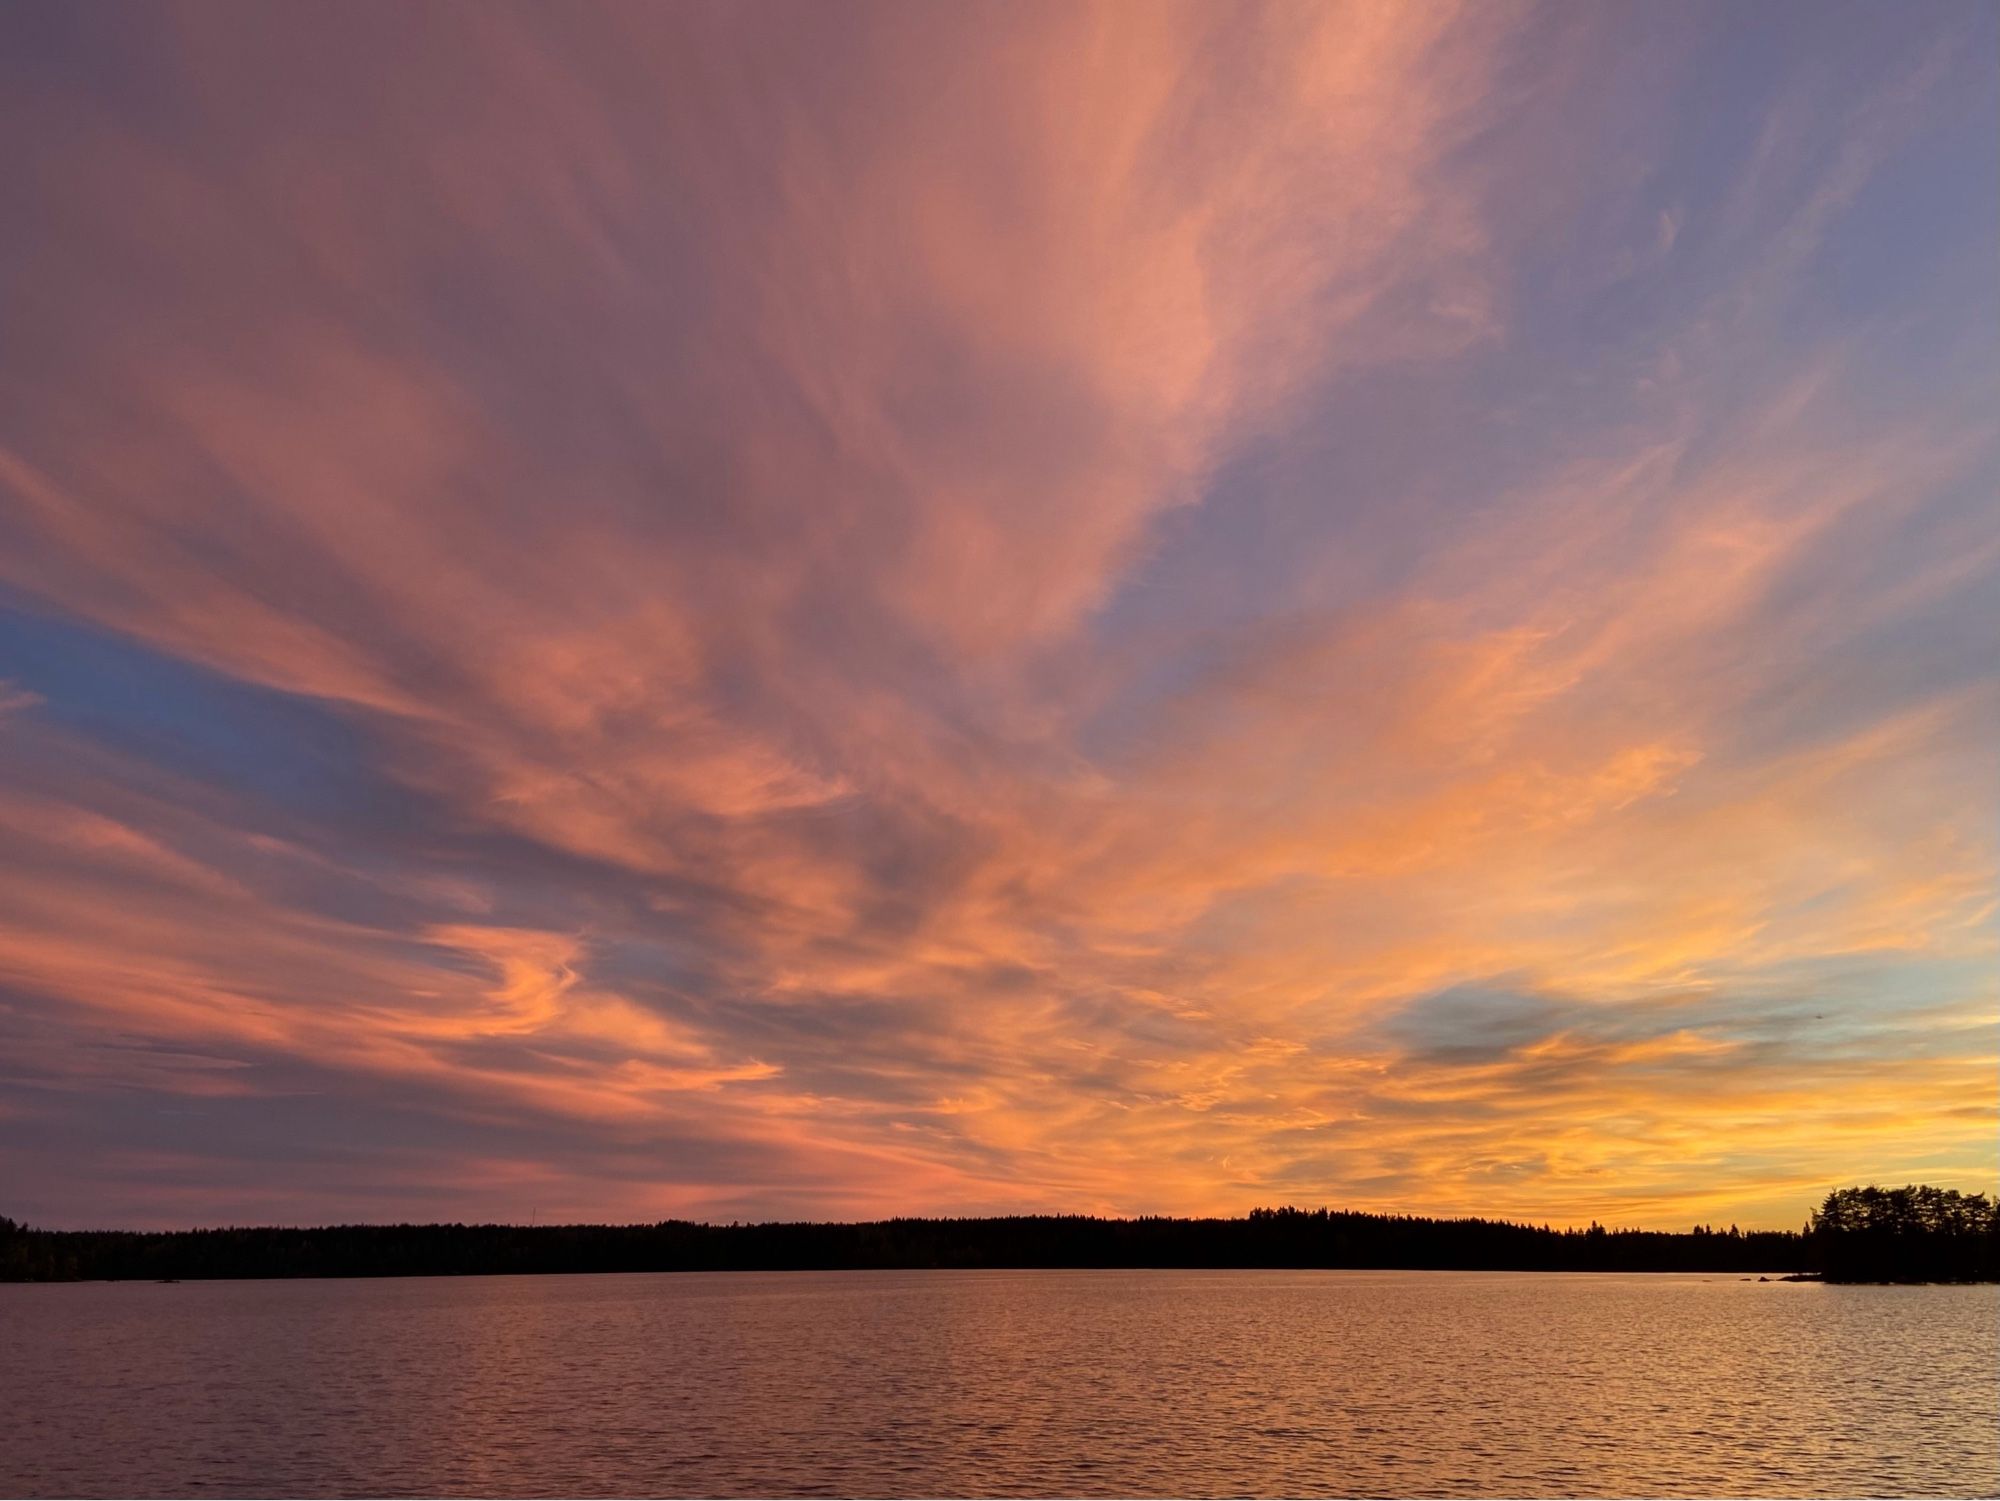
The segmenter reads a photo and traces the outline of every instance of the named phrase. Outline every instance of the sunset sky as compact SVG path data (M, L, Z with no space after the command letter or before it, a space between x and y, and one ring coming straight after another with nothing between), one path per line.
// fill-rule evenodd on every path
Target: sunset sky
M1646 1225L1794 1226L1836 1184L2000 1181L2000 13L1991 4L507 5L7 5L0 36L0 1212L50 1227L401 1219L854 1218L913 1212L1227 1213L1280 1203Z

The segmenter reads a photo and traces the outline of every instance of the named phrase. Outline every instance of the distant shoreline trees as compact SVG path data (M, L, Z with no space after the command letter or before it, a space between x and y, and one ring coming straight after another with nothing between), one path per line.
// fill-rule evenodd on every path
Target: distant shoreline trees
M1477 1218L1445 1219L1292 1208L1258 1209L1241 1219L1105 1218L1069 1216L891 1220L859 1224L785 1223L719 1226L680 1221L628 1226L403 1225L212 1229L164 1232L40 1231L0 1217L0 1281L130 1280L753 1270L1048 1268L1298 1268L1670 1272L1770 1275L1825 1273L1829 1280L1983 1280L1995 1277L1993 1205L1984 1197L1926 1188L1854 1189L1830 1193L1805 1232L1693 1229L1688 1232L1553 1228Z
M2000 1207L1983 1195L1915 1185L1892 1189L1855 1187L1833 1191L1813 1214L1807 1232L1818 1268L1827 1280L1843 1282L2000 1281Z

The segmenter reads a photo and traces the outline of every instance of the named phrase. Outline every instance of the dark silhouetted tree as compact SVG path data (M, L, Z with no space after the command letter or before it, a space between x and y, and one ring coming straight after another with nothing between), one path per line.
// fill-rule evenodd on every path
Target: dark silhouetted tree
M1807 1232L1817 1261L1829 1281L1909 1282L1993 1280L2000 1275L2000 1215L1987 1196L1914 1184L1903 1188L1855 1187L1832 1191L1812 1217Z

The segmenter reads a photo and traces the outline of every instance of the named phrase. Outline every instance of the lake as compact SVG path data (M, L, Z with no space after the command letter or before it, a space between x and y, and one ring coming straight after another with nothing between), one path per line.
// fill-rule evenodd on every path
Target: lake
M1377 1272L987 1271L697 1274L0 1286L0 1494L37 1495L1356 1495L1995 1495L2000 1479L2000 1287L1828 1287L1713 1276Z

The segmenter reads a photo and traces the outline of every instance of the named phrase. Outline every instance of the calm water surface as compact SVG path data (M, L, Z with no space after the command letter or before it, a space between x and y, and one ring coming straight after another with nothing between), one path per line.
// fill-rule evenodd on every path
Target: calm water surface
M2000 1288L1837 1288L1698 1277L1346 1272L884 1272L0 1286L0 1494L17 1495L615 1495L1995 1495L2000 1479Z

